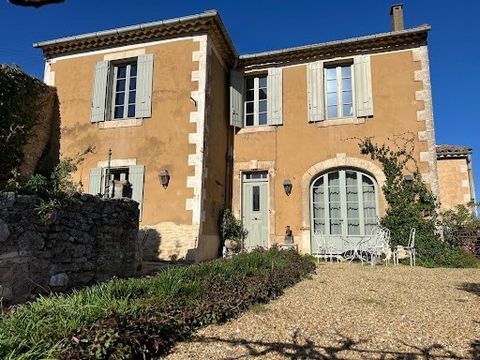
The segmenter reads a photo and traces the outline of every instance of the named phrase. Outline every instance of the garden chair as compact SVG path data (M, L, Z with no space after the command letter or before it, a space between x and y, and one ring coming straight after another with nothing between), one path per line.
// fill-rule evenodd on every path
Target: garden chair
M377 263L379 259L383 259L386 265L388 264L392 254L390 238L390 230L382 227L375 227L372 232L371 239L368 243L366 252L369 254L369 263L373 266Z
M332 260L334 259L332 248L329 244L327 237L323 235L324 234L320 231L316 230L315 233L315 237L316 241L315 242L317 247L317 251L311 253L316 257L317 257L318 261L322 258L326 261L330 258Z
M409 235L408 246L397 245L393 255L394 255L394 263L397 267L399 263L399 259L404 259L409 258L410 264L410 266L416 266L415 238L416 232L416 228L412 228Z

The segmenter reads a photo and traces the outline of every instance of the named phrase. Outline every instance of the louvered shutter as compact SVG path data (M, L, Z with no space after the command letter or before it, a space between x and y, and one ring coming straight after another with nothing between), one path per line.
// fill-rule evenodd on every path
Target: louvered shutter
M102 172L102 168L100 167L96 167L98 168L91 168L89 174L88 193L92 195L98 195L101 191Z
M138 55L137 66L137 76L136 99L135 118L144 118L151 117L152 99L153 68L153 54Z
M267 121L269 125L282 125L282 68L268 68L267 87Z
M354 71L356 114L357 117L364 117L373 116L373 102L371 78L371 74L370 55L362 55L354 57Z
M133 166L129 166L129 181L132 186L132 199L139 203L140 217L140 221L142 217L143 194L144 186L144 171L145 167L142 165L135 165Z
M237 71L232 70L230 74L230 125L235 127L242 128L243 126L243 108L244 106L243 101L244 83L244 79L242 73Z
M308 108L308 122L312 122L323 121L325 118L325 108L324 101L325 97L324 90L324 70L323 61L318 61L313 63L309 63L307 66L307 86Z
M109 61L101 61L96 63L95 70L92 104L91 115L91 122L94 123L98 122L105 121L107 98L108 91L107 90L108 86L109 66Z

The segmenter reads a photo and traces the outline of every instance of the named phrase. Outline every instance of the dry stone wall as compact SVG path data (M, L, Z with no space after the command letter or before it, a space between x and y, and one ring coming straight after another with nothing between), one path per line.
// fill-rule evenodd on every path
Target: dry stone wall
M86 194L77 194L58 201L53 207L39 207L40 199L35 196L22 195L17 196L13 193L0 193L0 299L9 303L23 302L36 294L63 291L73 288L78 288L92 283L106 280L114 276L125 277L134 275L140 270L142 254L138 236L138 203L129 199L103 199Z

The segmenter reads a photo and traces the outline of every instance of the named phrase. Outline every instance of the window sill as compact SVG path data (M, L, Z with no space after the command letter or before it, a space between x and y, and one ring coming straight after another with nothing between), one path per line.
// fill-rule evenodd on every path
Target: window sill
M264 126L246 127L242 128L236 133L239 134L255 133L260 132L271 132L276 131L277 126L270 126L266 125L268 126Z
M316 122L316 126L319 127L339 126L342 125L355 125L362 124L366 123L367 118L363 117L358 118L352 117L348 118L340 118L332 119Z
M143 122L143 118L134 118L136 119L131 119L115 120L105 121L97 123L98 124L98 128L103 129L117 128L130 127L137 127L142 126Z

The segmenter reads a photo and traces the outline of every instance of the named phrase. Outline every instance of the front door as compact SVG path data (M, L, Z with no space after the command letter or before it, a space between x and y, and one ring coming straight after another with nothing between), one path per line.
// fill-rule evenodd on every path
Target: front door
M268 172L252 172L243 174L243 193L242 206L243 224L248 233L245 242L245 248L249 250L259 247L268 248Z

